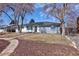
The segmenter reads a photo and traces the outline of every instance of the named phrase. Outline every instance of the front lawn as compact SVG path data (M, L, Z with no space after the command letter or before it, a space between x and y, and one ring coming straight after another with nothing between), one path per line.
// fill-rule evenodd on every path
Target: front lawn
M71 41L68 40L64 37L66 36L62 36L58 34L45 34L33 33L28 33L26 34L22 35L24 36L20 36L15 38L26 40L39 41L47 43L54 43L67 44L67 45L71 44Z
M47 43L54 43L67 44L67 45L72 44L71 41L67 40L64 36L62 36L59 34L47 34L41 33L43 34L39 33L10 33L6 32L8 33L2 33L1 32L0 37L7 38L15 38L19 39L26 40L39 41Z

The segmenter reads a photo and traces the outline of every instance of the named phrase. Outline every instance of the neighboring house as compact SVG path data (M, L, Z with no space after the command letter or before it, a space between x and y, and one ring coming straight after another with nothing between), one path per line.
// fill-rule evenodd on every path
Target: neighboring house
M0 32L4 32L5 31L4 28L0 28Z
M4 29L8 26L3 25L1 26L0 27L0 32L6 32L6 29Z

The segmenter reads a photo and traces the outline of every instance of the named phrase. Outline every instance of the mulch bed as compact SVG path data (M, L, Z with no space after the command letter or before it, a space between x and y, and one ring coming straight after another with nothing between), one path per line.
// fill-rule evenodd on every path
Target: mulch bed
M8 46L10 42L9 42L5 40L0 39L0 53Z
M11 55L12 56L79 56L79 51L73 47L65 45L59 44L52 44L40 42L30 41L23 40L19 40L19 45Z

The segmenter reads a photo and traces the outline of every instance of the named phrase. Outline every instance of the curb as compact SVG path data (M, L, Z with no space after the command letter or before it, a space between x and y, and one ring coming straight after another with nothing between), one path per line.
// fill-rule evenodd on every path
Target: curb
M8 47L4 49L0 54L0 56L8 56L12 53L13 53L16 48L17 47L19 43L17 39L11 39L11 40L7 38L8 39L4 38L6 39L3 38L3 40L6 40L10 42L11 43L7 46ZM1 39L1 38L0 37L0 39Z

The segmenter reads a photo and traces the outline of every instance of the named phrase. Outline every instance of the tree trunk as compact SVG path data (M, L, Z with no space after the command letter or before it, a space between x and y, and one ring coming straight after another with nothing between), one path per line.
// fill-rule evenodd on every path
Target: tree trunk
M64 23L61 24L62 32L62 36L66 35L65 34L65 27Z
M25 15L25 13L21 15L21 23L20 30L20 34L22 32L23 24L24 19Z
M20 27L20 33L22 33L23 23L23 19Z
M18 20L17 24L18 28L18 32L21 33L19 22L19 17L18 15L18 19L17 22Z
M19 32L22 33L22 29L20 25L20 27Z
M63 4L63 9L61 9L61 28L62 36L66 35L65 34L65 24L64 20L65 12L66 4Z

